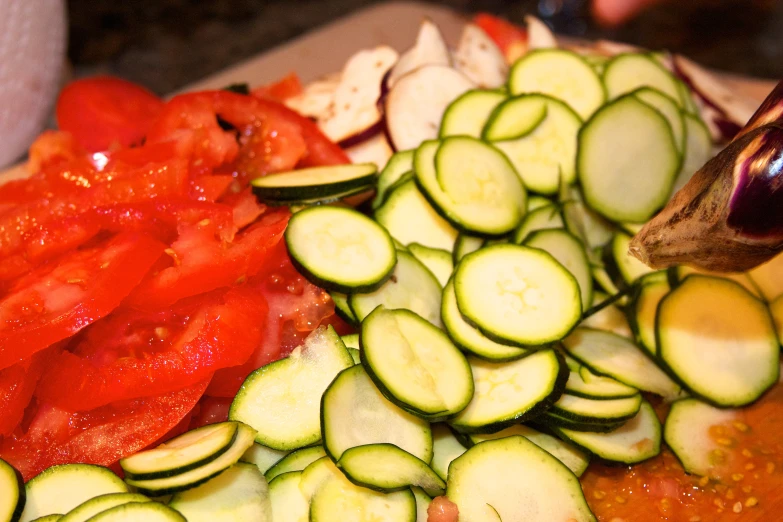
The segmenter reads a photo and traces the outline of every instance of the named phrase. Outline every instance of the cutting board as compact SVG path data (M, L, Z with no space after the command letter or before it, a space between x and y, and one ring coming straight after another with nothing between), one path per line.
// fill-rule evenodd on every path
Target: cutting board
M296 72L305 83L340 70L348 58L358 50L384 44L395 48L401 51L411 46L415 39L420 21L428 17L440 27L449 45L455 46L467 16L447 7L408 1L393 1L377 4L363 9L270 50L185 87L181 91L221 88L232 83L243 82L256 85L272 82L290 72ZM774 87L775 82L721 74L736 92L760 103ZM19 165L0 174L0 182L26 176L24 165Z

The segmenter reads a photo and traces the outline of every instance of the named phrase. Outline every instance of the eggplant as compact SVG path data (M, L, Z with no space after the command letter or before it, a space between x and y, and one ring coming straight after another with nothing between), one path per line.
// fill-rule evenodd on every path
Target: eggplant
M781 81L727 147L695 173L688 183L676 194L662 211L643 227L630 243L630 253L653 268L663 268L676 264L687 264L711 271L736 272L748 270L772 258L783 249L783 81Z

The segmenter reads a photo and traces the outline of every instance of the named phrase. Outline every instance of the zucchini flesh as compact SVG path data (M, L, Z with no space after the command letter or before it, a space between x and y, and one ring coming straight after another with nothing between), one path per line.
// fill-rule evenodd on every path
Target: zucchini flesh
M756 267L748 272L750 278L763 296L764 300L770 302L783 294L783 280L780 276L783 271L783 255L778 255L765 263Z
M584 366L580 366L578 370L571 370L566 386L566 392L573 396L599 400L604 399L619 399L637 396L638 390L609 377L601 376L595 374L588 368Z
M783 345L783 297L779 297L772 302L769 306L772 317L776 330L778 337L779 343Z
M666 203L680 166L680 158L669 124L659 112L631 95L627 95L612 102L598 110L579 132L579 145L576 163L578 175L586 202L592 208L608 219L615 221L643 222Z
M627 464L637 463L659 454L661 441L661 427L655 412L651 405L644 400L636 416L618 428L608 433L587 432L561 428L553 428L558 435L591 453L605 460Z
M432 499L420 488L412 486L411 491L414 495L416 503L416 522L426 522L428 518L428 509Z
M0 498L0 520L14 522L18 520L21 515L25 505L25 492L24 483L18 471L5 461L0 458L0 490L3 494Z
M128 486L109 469L99 466L83 464L64 464L50 467L29 481L25 484L26 501L20 522L28 522L43 516L59 513L67 513L89 499L105 494L114 493L128 493Z
M180 513L169 507L157 502L133 502L124 504L102 512L91 518L91 522L136 522L142 520L146 522L186 522L186 520Z
M436 277L441 286L445 286L449 279L453 271L453 265L452 252L438 249L434 249L415 243L413 243L408 246L409 251Z
M684 114L685 132L686 130L685 143L682 165L673 186L672 193L676 193L689 181L693 174L707 162L711 156L713 144L711 135L708 128L698 117L691 114Z
M372 444L347 449L337 462L337 465L354 484L385 492L391 492L403 490L413 486L421 487L429 496L436 496L441 495L445 492L446 484L427 464L410 454L391 444Z
M272 513L267 482L256 466L244 463L237 463L216 477L197 487L174 495L168 505L185 516L188 522L207 522L227 520L251 520L261 522L272 522Z
M451 431L445 424L436 423L432 425L433 447L433 455L431 465L432 470L443 480L447 480L449 466L452 461L461 455L467 450Z
M546 412L543 416L535 421L536 423L540 422L544 426L550 431L554 431L557 429L566 429L574 431L594 433L606 433L614 431L621 427L627 421L612 421L604 419L580 420L562 416L550 410Z
M623 232L618 231L614 236L611 247L613 259L619 272L626 284L631 285L638 279L646 274L651 273L652 269L634 257L629 254L629 248L631 236Z
M593 422L621 422L632 418L639 410L642 399L640 394L625 398L609 399L593 399L574 396L566 393L553 405L550 411L558 416L576 421Z
M524 93L543 93L562 100L575 110L583 118L587 118L604 103L606 96L601 80L592 67L579 55L570 51L559 49L540 49L529 52L515 63L509 74L509 90L512 95Z
M657 330L660 357L677 376L693 393L718 406L729 407L750 404L778 381L780 350L774 326L765 305L737 283L726 279L697 275L692 275L663 299L658 308Z
M454 266L466 255L475 251L484 246L486 240L482 237L468 235L460 233L454 245L453 254Z
M327 455L322 446L316 446L306 447L292 452L282 459L268 470L264 475L267 481L270 481L279 475L294 471L303 471L308 465Z
M533 417L546 410L559 399L564 389L568 374L567 370L553 350L541 350L522 359L504 363L494 363L474 358L469 358L475 384L474 396L469 405L464 410L449 421L451 426L462 433L475 433L495 431Z
M520 139L535 130L547 116L547 105L544 97L519 97L513 99L507 98L493 111L482 132L482 139L492 142Z
M366 371L386 398L406 410L429 419L446 417L457 413L465 408L473 396L473 380L467 360L443 331L413 313L405 309L391 310L379 306L363 321L361 331L362 363Z
M399 408L385 398L377 389L370 378L361 366L357 365L343 371L338 375L323 395L321 409L322 429L324 444L327 454L336 462L347 449L367 444L382 443L393 444L408 452L427 463L432 459L432 437L429 423Z
M665 272L653 274L660 277L646 277L640 281L639 289L633 307L633 317L639 343L650 355L657 356L656 321L658 306L661 300L668 294L670 287Z
M642 87L633 92L633 95L659 112L668 121L679 154L683 157L686 144L686 126L683 113L676 101L659 91L650 87Z
M295 472L290 472L279 475L269 482L269 489L268 487L273 521L304 522L309 522L309 502L300 489L300 482L303 471L297 471Z
M247 449L240 459L239 461L254 464L258 468L261 473L264 473L289 453L288 451L284 451L272 449L257 443L255 443Z
M104 511L120 505L132 502L140 502L138 503L150 502L151 500L142 495L134 493L112 493L95 497L86 501L58 519L67 522L84 522L90 519L94 516Z
M233 401L229 413L229 419L242 422L257 430L256 441L277 450L291 450L316 443L320 440L319 402L322 394L340 371L353 365L353 361L333 327L319 327L306 338L304 344L293 351L288 357L264 366L248 376ZM291 409L290 404L296 404L297 408Z
M344 320L350 324L354 325L358 323L358 321L349 304L347 295L343 293L333 291L334 292L329 292L335 307L335 313Z
M549 254L540 250L516 245L495 245L482 249L467 256L460 262L454 277L454 285L459 311L470 321L477 325L482 332L493 338L521 345L539 345L558 340L565 336L580 320L582 311L579 285L574 277Z
M377 209L385 202L389 189L406 173L412 171L413 151L400 151L393 154L386 164L378 177L376 189L376 195L372 203L372 208Z
M377 167L373 164L366 163L362 164L335 165L314 167L267 175L250 181L253 191L261 200L305 200L333 196L363 188L370 188L375 182Z
M664 440L678 458L686 472L709 477L711 468L719 463L714 460L713 451L720 447L709 434L710 427L728 423L738 418L740 413L735 410L720 409L693 398L689 398L676 401L672 404L664 425Z
M558 207L550 203L549 205L545 205L532 210L527 214L521 224L515 231L513 237L513 242L517 244L522 244L532 233L540 230L559 229L564 226L563 218Z
M547 522L572 520L577 522L596 521L585 500L580 484L575 475L557 459L522 436L511 436L502 439L490 440L475 445L451 464L447 493L448 498L458 506L461 519L479 522L497 522L498 518L504 521Z
M308 279L315 284L337 292L371 291L377 288L390 276L396 262L396 251L391 238L385 229L369 218L351 208L320 206L305 209L292 215L285 232L285 240L292 260Z
M675 78L656 60L645 54L628 53L616 56L607 63L603 75L603 80L607 90L608 98L612 100L642 87L652 87L680 103L680 92Z
M568 191L561 195L562 214L566 229L582 241L588 251L592 249L601 248L610 242L614 234L615 227L604 218L585 205L581 191L576 187L569 187Z
M671 268L675 271L675 275L678 282L682 282L688 275L695 274L728 279L733 281L739 284L754 296L762 300L765 300L764 296L761 291L756 285L747 272L737 273L715 272L707 271L684 265L679 265Z
M583 327L608 331L627 338L632 337L631 329L625 314L614 304L609 304L582 320L579 326ZM600 292L595 291L592 306L597 306L610 297Z
M542 449L546 451L565 465L578 477L585 471L589 463L589 457L584 453L578 449L548 434L537 431L527 426L521 425L515 425L492 434L475 434L468 436L474 445L487 440L492 440L504 438L516 435L522 436Z
M439 134L441 138L452 136L468 136L481 139L484 127L491 114L499 104L507 98L506 94L500 91L480 90L472 90L465 93L451 103L444 113Z

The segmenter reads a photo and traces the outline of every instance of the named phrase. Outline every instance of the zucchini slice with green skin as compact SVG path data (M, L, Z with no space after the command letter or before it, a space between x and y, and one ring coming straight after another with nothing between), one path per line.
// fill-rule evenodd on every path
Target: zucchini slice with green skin
M441 123L439 134L440 138L452 136L467 136L481 139L483 130L490 116L497 106L507 98L507 94L501 91L477 89L468 91L453 101L445 111Z
M17 522L21 516L24 508L26 499L24 483L20 473L4 460L0 459L0 491L4 493L0 497L0 521Z
M499 439L517 435L524 437L552 455L565 465L578 477L585 471L589 463L589 457L583 452L551 435L537 431L527 426L521 425L515 425L498 432L491 434L472 434L468 437L474 445L489 440Z
M582 311L579 285L573 275L550 255L542 250L515 245L497 245L484 248L465 257L460 263L454 275L454 286L459 310L466 319L476 325L488 337L524 346L539 345L559 340L569 333L581 318Z
M719 407L733 407L751 404L779 380L780 350L774 325L766 306L736 282L721 278L697 275L691 275L680 285L669 293L659 304L656 327L660 358L694 394Z
M614 304L609 304L582 320L579 327L583 327L608 331L624 337L631 338L633 335L627 318L624 312ZM594 294L592 306L594 307L605 302L610 297L602 292L594 291ZM595 273L593 270L593 275L595 279Z
M566 386L566 393L576 397L598 400L611 399L621 399L638 396L639 392L638 390L609 377L597 375L585 366L581 366L577 371L571 370Z
M338 292L330 292L330 297L332 298L335 308L335 313L341 318L351 325L355 325L359 322L349 305L349 296L346 294Z
M386 443L393 444L410 453L426 463L430 463L432 456L432 436L429 423L409 413L390 402L379 392L361 365L357 365L343 371L337 376L323 395L321 402L321 418L324 448L331 459L337 462L345 451L353 447L369 444Z
M680 92L675 77L653 58L647 54L641 53L626 53L615 56L606 64L603 75L603 81L606 88L609 101L643 87L650 87L656 89L681 104Z
M444 250L451 250L458 235L458 231L435 210L419 189L411 172L411 177L397 186L391 189L384 204L375 210L374 219L390 232L392 237L404 245L416 243L432 248Z
M513 65L509 75L509 92L514 95L525 93L543 93L562 100L575 110L583 119L587 118L604 103L606 96L604 87L599 76L586 60L574 52L561 49L539 49L527 53Z
M347 348L350 355L353 361L354 365L359 364L361 364L361 355L360 350L353 348Z
M322 206L308 208L296 213L290 219L284 236L293 263L314 284L337 292L372 291L381 286L390 276L396 263L396 250L391 238L385 229L369 218L351 208Z
M579 328L561 342L569 354L596 373L614 378L622 383L640 390L654 393L668 399L677 398L682 392L681 387L676 383L640 348L628 339L609 332L585 328Z
M120 460L120 464L127 478L141 480L163 478L186 472L206 464L223 454L234 444L238 429L238 424L234 422L224 422L205 426L189 431L166 442L153 449L140 452Z
M542 196L536 195L531 195L527 201L527 209L528 213L539 208L546 206L554 205L555 203L550 199Z
M632 397L613 399L592 399L574 396L566 393L551 407L550 412L560 417L579 422L602 422L615 423L624 422L635 416L641 406L642 396L638 393Z
M319 409L320 397L340 371L353 365L353 360L332 326L316 328L288 357L264 366L250 374L243 384L233 401L229 411L229 418L247 424L256 430L256 441L277 450L292 450L316 443L321 440ZM297 408L291 409L289 404L296 404Z
M466 255L479 249L485 245L486 239L479 236L474 236L460 233L454 245L453 252L453 261L455 265Z
M446 424L436 423L431 426L433 441L433 455L431 465L432 470L443 480L447 480L449 466L452 461L461 455L467 450L463 444L457 439L452 431Z
M286 172L272 174L257 178L251 181L252 191L263 201L271 200L276 201L296 200L298 201L335 196L361 188L374 185L376 180L377 168L375 164L369 163L359 164L335 165L313 167Z
M686 143L686 135L687 131L685 125L684 114L677 101L656 89L649 87L642 87L633 91L633 95L656 110L664 116L669 124L676 145L682 161L684 155Z
M783 345L783 295L770 303L769 306L770 311L776 330L778 336L778 340L781 345Z
M170 477L150 480L138 480L126 479L127 484L136 488L138 492L150 496L157 497L180 492L197 487L223 472L238 462L242 455L252 446L256 431L244 424L240 424L236 439L231 448L214 460L200 467L184 473Z
M417 513L416 518L416 522L426 522L428 519L428 509L432 500L420 487L412 487L411 490L415 497Z
M406 489L412 486L420 487L430 496L437 496L445 493L446 484L426 463L394 445L386 443L379 443L350 448L344 452L336 464L354 484L375 490L389 493Z
M628 464L634 464L652 458L660 453L661 436L661 427L654 409L647 401L643 401L639 411L636 416L618 428L608 433L600 433L579 431L563 428L553 428L557 435L590 453L604 460Z
M491 113L482 132L481 139L492 142L521 139L535 130L547 116L547 108L546 99L542 97L521 97L512 99L507 97Z
M454 266L451 252L449 251L427 247L416 243L408 245L409 251L427 268L432 272L442 286L445 286L451 276Z
M427 141L418 148L414 157L414 168L417 182L426 197L433 205L455 228L469 233L491 236L500 236L512 231L521 221L526 209L526 192L518 173L503 153L491 145L477 139L464 136L449 137L442 141Z
M683 114L686 133L682 165L674 183L672 194L680 190L690 179L695 172L709 160L712 154L713 141L709 130L700 118L691 114Z
M748 275L763 297L764 301L771 302L781 295L783 295L783 280L780 276L783 271L783 255L777 255L770 260L754 268L748 272Z
M362 363L366 371L383 395L393 403L414 414L430 420L441 420L462 411L473 398L473 380L470 367L464 356L443 331L409 310L401 309L391 310L379 305L362 323L360 339L362 347L361 353Z
M347 348L352 348L357 350L361 349L360 348L359 334L349 334L341 336L341 339L346 347Z
M665 271L651 273L639 280L636 296L633 302L632 317L637 339L640 345L652 356L657 356L656 325L657 312L659 303L670 291L669 281Z
M449 424L458 431L464 433L477 433L497 431L508 426L530 419L549 409L562 395L568 376L567 368L555 351L547 349L538 351L522 359L504 363L493 363L473 358L469 358L475 384L474 396L467 408L450 420Z
M294 471L302 471L311 463L327 455L321 445L304 448L294 451L286 456L268 470L264 475L267 481L271 481L279 475Z
M302 471L297 471L280 474L269 482L269 496L271 505L272 521L304 522L308 522L309 502L300 489Z
M582 241L588 251L592 249L602 248L611 241L616 227L604 218L585 205L581 191L573 186L561 195L562 214L565 228Z
M47 515L36 519L31 522L57 522L64 516L60 514L50 514L52 515Z
M377 210L385 201L389 190L404 174L412 171L413 157L413 150L401 151L394 153L388 161L378 177L376 191L376 195L372 203L372 208Z
M517 435L476 444L451 464L447 492L448 498L458 506L460 517L474 522L495 522L499 519L505 521L546 522L572 520L578 522L592 522L596 520L589 508L577 478L567 467L550 454L522 436Z
M436 326L441 327L440 313L442 289L437 279L426 267L411 254L407 252L398 251L397 256L398 261L391 278L376 291L369 293L358 293L350 296L349 303L357 318L361 321L370 314L377 306L382 305L390 309L407 309L422 317Z
M29 481L25 486L26 503L20 521L28 522L46 515L67 513L86 501L97 496L112 493L128 493L128 486L109 469L101 466L82 464L65 464L50 467Z
M450 280L447 284L443 293L441 313L442 322L449 336L460 349L482 359L499 362L518 359L530 354L531 350L499 343L487 337L476 328L465 320L458 308L453 282Z
M132 502L117 506L106 511L101 512L89 520L92 522L135 522L139 521L152 522L187 522L183 515L171 508L158 502Z
M197 487L174 495L168 505L185 516L188 522L238 521L243 520L250 520L262 522L272 522L272 514L267 481L255 465L244 463L237 463L216 477Z
M541 249L551 255L572 274L579 284L582 306L582 310L588 310L592 304L593 282L591 270L587 254L581 242L574 236L566 230L551 229L537 231L529 235L524 242L525 246Z
M737 273L713 272L707 271L684 265L677 265L669 269L670 278L673 276L676 282L675 286L680 283L688 276L694 274L729 279L739 284L754 296L761 300L765 300L764 296L758 287L747 272Z
M272 449L257 443L255 443L247 449L240 459L241 462L253 464L258 468L261 473L264 473L288 454L288 451L284 451Z
M642 276L654 272L651 268L629 254L629 248L631 236L623 232L618 231L615 234L611 245L612 257L621 276L627 285L631 285Z
M716 462L713 451L720 447L710 435L710 428L737 420L739 416L736 410L717 408L691 397L674 402L671 406L664 425L664 440L681 462L686 472L707 477L714 466L723 462Z
M90 519L94 516L104 511L120 505L132 502L140 502L138 503L150 502L151 500L143 495L135 493L112 493L101 495L88 500L62 516L59 520L66 522L84 522Z
M540 194L551 195L557 194L558 190L562 184L571 184L576 180L575 161L577 150L577 138L582 121L578 114L562 101L540 94L526 94L511 98L497 108L485 131L484 138L489 140L507 156L529 190ZM527 118L538 107L545 107L545 115L538 124L523 135L515 137L505 137L494 129L504 119Z
M540 230L559 229L563 228L564 224L560 210L555 204L551 204L541 206L530 211L525 217L520 225L514 232L512 240L516 244L521 244L533 233Z
M579 145L576 160L578 177L587 205L610 220L620 222L624 221L637 223L645 221L667 202L681 162L669 123L658 111L632 95L626 95L602 107L584 125L579 132Z
M610 421L598 420L591 422L584 420L576 420L561 416L551 411L547 411L545 414L535 420L535 424L540 424L550 431L555 431L556 428L582 432L595 433L608 433L619 429L626 421Z

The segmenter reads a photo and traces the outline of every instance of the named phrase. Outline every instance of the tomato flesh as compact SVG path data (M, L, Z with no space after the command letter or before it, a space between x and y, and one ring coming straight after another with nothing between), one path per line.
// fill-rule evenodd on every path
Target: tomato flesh
M503 53L509 63L512 63L522 56L527 50L528 39L526 30L511 23L503 19L487 13L479 13L473 19L473 23L482 29L495 43Z

